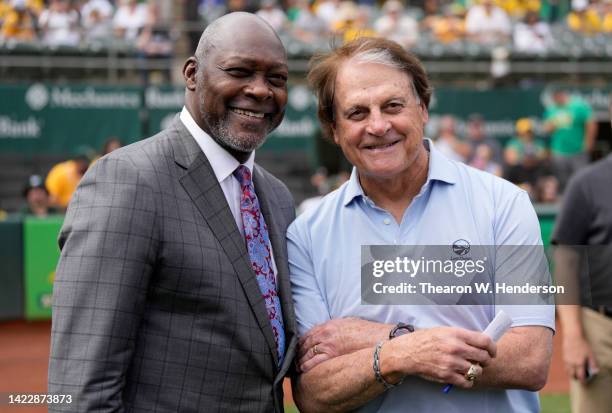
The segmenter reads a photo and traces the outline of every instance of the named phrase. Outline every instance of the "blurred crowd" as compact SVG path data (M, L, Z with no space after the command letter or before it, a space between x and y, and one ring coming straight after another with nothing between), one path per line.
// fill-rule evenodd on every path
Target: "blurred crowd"
M598 131L596 116L592 108L585 100L562 87L553 86L544 113L515 120L513 137L502 139L492 136L493 126L479 113L472 114L465 120L460 120L449 114L432 117L427 133L434 143L438 151L451 160L464 163L512 182L526 191L534 204L555 204L559 203L569 180L578 171L590 163ZM320 162L334 170L339 169L339 174L329 174L325 166L317 169L311 179L311 184L317 194L303 202L298 209L298 213L317 205L324 195L335 189L348 179L351 166L346 161L336 165L330 161ZM328 145L323 151L333 150Z
M551 26L562 26L573 32L587 36L612 32L612 3L608 0L411 0L404 2L397 0L253 0L182 0L178 7L174 2L159 0L113 0L0 0L0 39L4 42L34 42L51 47L67 47L119 44L131 45L144 53L156 55L170 55L177 34L173 30L173 14L182 7L187 29L200 33L201 26L228 12L237 11L254 12L266 20L280 33L309 44L328 44L331 37L346 41L365 35L390 38L410 49L423 37L430 37L439 43L446 44L464 40L474 44L497 45L512 45L515 50L531 53L539 53L544 51L555 41Z
M287 0L283 3L276 0L261 0L259 5L250 4L248 0L206 0L200 4L201 15L209 21L228 11L242 10L255 12L267 21L280 33L287 33L305 42L311 42L335 36L347 41L363 35L387 37L396 41L407 48L413 47L422 35L431 35L440 43L450 43L461 40L487 44L513 44L519 50L537 53L547 48L554 40L549 26L559 24L579 34L612 33L612 2L605 0L416 0L405 2L394 0L379 1L373 0Z
M176 35L171 29L172 2L162 0L143 2L136 0L115 1L103 0L0 0L0 39L6 44L14 43L39 44L52 48L67 47L105 47L111 44L121 44L133 47L145 54L165 56L171 55Z
M597 133L597 124L591 107L583 100L561 89L553 91L552 101L543 115L542 132L545 138L539 138L536 133L535 119L529 118L518 119L515 124L515 135L502 146L499 141L487 135L485 121L480 115L475 114L468 119L465 129L465 136L459 136L454 118L450 115L442 117L435 140L436 147L448 157L509 180L527 191L534 203L553 203L557 202L571 176L578 170L588 165Z

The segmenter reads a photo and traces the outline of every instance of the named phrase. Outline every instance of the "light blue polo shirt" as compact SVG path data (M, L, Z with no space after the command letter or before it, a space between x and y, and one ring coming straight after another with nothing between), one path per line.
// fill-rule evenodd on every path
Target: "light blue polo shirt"
M530 325L545 326L554 330L554 306L467 306L362 305L360 285L361 263L361 245L451 245L458 240L465 240L474 245L542 245L538 219L526 192L505 180L444 157L427 138L423 143L430 152L428 176L425 184L405 212L400 225L386 210L376 206L363 192L355 168L348 182L324 198L318 207L302 214L288 228L287 238L292 289L299 332L303 334L314 326L335 318L357 317L384 323L406 322L418 329L440 326L454 326L482 332L501 308L513 318L513 327ZM448 394L442 394L442 385L411 376L402 385L384 393L361 408L358 412L514 412L540 412L537 393L520 390L489 390L467 391L456 388Z

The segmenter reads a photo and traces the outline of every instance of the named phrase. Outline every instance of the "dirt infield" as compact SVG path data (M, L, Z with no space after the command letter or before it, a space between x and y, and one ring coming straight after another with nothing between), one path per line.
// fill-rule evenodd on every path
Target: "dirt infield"
M27 322L20 321L0 323L0 393L45 393L47 386L47 370L49 351L50 322ZM554 337L553 359L547 386L543 389L543 393L564 393L568 391L569 384L562 365L560 335L558 334ZM9 412L30 413L47 412L45 407L9 407L5 404L0 406L0 413ZM292 404L289 382L285 382L286 402Z

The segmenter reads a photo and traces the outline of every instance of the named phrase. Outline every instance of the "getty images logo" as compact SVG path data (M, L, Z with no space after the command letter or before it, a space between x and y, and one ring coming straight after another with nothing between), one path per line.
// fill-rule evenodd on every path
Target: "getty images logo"
M49 92L46 86L40 83L36 83L29 87L25 95L25 100L29 107L33 110L38 111L44 108L49 102Z
M457 255L462 257L463 256L467 255L470 251L470 245L468 241L464 239L458 239L453 243L452 248L453 252Z

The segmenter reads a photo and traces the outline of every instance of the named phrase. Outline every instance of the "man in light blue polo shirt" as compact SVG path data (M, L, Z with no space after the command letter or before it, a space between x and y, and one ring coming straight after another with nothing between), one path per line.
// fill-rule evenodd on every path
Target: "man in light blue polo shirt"
M551 306L474 306L362 305L361 288L361 245L451 245L460 239L472 245L541 245L538 220L526 193L508 182L445 158L423 135L431 89L420 61L389 40L361 38L317 59L308 77L319 98L319 120L355 167L349 182L323 199L319 207L301 215L288 229L288 248L294 303L301 338L298 365L301 374L294 380L294 397L301 412L361 411L366 412L539 412L538 391L546 381L552 346L555 309ZM512 327L496 345L481 332L502 308L513 319ZM444 395L442 382L454 384L455 389Z

